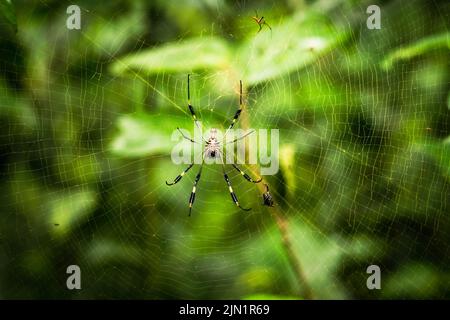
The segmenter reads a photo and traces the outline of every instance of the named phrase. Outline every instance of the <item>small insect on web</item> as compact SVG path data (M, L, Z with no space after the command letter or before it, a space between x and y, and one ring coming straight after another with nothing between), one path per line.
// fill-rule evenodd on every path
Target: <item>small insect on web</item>
M193 188L189 200L189 215L190 217L194 202L198 183L201 177L201 175L205 157L213 159L218 157L221 161L224 179L227 184L231 197L236 206L245 211L251 210L251 208L245 208L241 206L236 195L233 190L231 182L225 169L225 164L223 160L223 155L220 147L221 143L217 137L217 129L212 128L209 133L208 139L203 138L205 144L202 156L202 161L200 165L200 168L195 178ZM242 88L242 81L240 81L240 91L239 108L236 112L231 122L224 135L224 140L229 130L233 128L239 117L243 109ZM195 112L190 100L190 75L188 74L187 84L188 106L189 111L196 126L199 128L198 120ZM193 167L194 163L192 161L189 166L176 177L172 183L167 182L165 183L169 186L173 185L179 182L186 173ZM254 180L246 173L240 169L237 165L231 164L248 182L257 183L261 182L261 178ZM177 129L181 134L183 138L188 140L193 143L201 143L184 135L178 127ZM244 138L254 131L252 131L244 135L229 142L225 144L233 143Z
M257 33L259 33L262 29L263 25L266 25L270 30L272 33L272 28L270 26L265 20L263 16L260 17L259 18L258 13L255 9L255 16L251 18L258 24L259 28Z

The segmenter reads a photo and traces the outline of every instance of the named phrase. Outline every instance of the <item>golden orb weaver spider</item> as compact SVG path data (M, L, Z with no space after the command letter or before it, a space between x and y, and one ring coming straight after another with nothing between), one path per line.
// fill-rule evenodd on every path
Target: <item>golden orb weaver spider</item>
M189 200L189 216L191 216L192 209L195 199L197 185L201 177L201 174L205 157L213 158L219 157L222 165L223 175L228 187L232 199L236 206L245 211L251 210L251 208L245 208L241 206L235 193L233 190L229 177L225 170L225 166L222 152L220 148L220 142L217 138L217 129L211 128L208 139L203 138L205 145L203 152L202 161L200 168L195 178L192 191ZM243 108L242 80L240 83L240 91L239 108L236 112L227 130L224 135L224 139L229 130L233 128L235 124L238 120ZM196 126L199 127L196 114L190 100L190 74L188 74L187 85L188 107L193 120ZM191 162L187 168L183 171L170 183L166 181L167 186L171 186L179 182L182 178L193 166L195 162ZM246 173L233 163L231 165L249 182L254 183L258 183L262 181L262 178L254 180ZM254 131L250 131L242 136L226 143L226 144L233 143L244 138ZM183 138L195 143L200 143L184 135L178 127L177 129L181 134Z

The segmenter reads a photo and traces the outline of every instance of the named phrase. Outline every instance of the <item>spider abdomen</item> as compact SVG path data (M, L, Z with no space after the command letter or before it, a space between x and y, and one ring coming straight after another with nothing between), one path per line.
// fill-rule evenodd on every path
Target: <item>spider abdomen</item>
M220 144L216 137L217 131L216 129L211 129L210 134L210 136L207 142L205 147L205 151L206 155L210 158L215 158L217 157L220 151Z

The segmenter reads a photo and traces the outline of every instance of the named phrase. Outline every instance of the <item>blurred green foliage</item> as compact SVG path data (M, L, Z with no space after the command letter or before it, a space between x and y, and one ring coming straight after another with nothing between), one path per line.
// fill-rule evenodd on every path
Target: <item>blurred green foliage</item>
M187 203L192 184L192 176L170 188L163 182L174 177L183 169L170 161L171 133L176 127L193 128L186 105L186 73L193 73L192 99L203 121L223 128L237 107L237 82L242 79L247 93L248 115L252 128L280 128L280 172L265 178L281 211L287 218L291 240L316 298L450 298L449 245L450 144L449 1L381 1L382 29L366 29L366 9L370 1L232 1L77 1L81 9L81 30L68 30L65 25L68 2L55 0L25 1L0 0L0 170L2 177L0 240L0 298L173 298L302 299L297 294L302 287L292 271L276 224L262 203L261 195L233 172L232 181L241 201L254 208L248 215L234 210L218 167L210 166L203 173L192 218L187 217ZM75 263L82 269L82 291L66 290L66 268ZM366 269L369 264L378 264L382 271L382 290L368 291ZM258 27L251 18L256 9L272 27L257 33Z

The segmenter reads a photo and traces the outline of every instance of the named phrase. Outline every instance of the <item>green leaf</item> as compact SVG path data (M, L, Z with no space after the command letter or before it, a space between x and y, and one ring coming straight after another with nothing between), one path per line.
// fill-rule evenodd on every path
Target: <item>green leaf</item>
M180 43L173 43L157 48L140 51L139 53L130 55L115 62L111 67L112 73L116 75L122 75L128 72L136 72L146 74L152 74L162 72L189 72L196 69L217 68L223 68L228 66L230 54L228 46L226 42L216 37L204 37L191 39Z
M315 298L324 299L331 299L329 298L339 299L344 298L342 287L340 283L334 283L332 287L328 284L332 283L339 271L340 265L339 263L343 256L344 252L342 249L339 239L328 237L324 234L317 233L318 230L310 224L307 219L301 219L295 218L289 220L289 228L293 249L297 254L298 259L301 261L305 277L316 294L321 294ZM314 255L310 254L312 251Z
M295 161L296 145L288 143L282 145L279 152L280 156L280 167L283 173L286 191L291 197L295 196L295 192L296 190L298 177L297 177L295 169Z
M2 105L0 109L0 116L7 117L10 124L14 124L16 131L14 134L22 134L27 133L36 128L37 122L36 118L37 116L34 108L32 108L30 101L26 98L16 93L15 91L8 89L7 83L0 78L0 95L2 98Z
M14 8L10 0L0 0L0 27L3 23L2 20L6 20L6 24L13 28L14 32L17 32L17 24L15 12Z
M96 195L94 191L90 190L78 190L76 191L71 191L67 193L63 193L51 200L50 209L50 222L55 225L54 233L60 235L65 234L78 223L89 216L96 203Z
M435 49L442 48L446 48L450 49L450 33L444 33L442 34L434 35L420 40L406 47L401 48L396 50L391 53L382 61L381 65L383 69L388 70L399 60L407 60L423 54Z
M69 59L77 61L80 57L79 51L84 51L88 54L93 54L97 56L112 56L116 55L130 45L130 43L134 43L139 36L144 33L147 28L145 10L142 2L137 1L130 3L130 9L113 18L114 22L110 23L101 18L98 13L82 13L86 16L82 18L86 22L86 26L83 25L83 29L82 38L72 41L70 45L74 47L68 52L70 55ZM71 34L71 30L66 31L73 36L78 36L75 34Z
M193 125L189 118L181 116L169 119L166 115L151 115L140 113L135 114L122 116L118 119L119 133L113 140L110 146L110 150L115 154L120 156L131 157L142 156L156 154L168 154L177 142L171 140L172 134L177 127L190 129Z
M142 253L139 248L125 243L120 241L115 241L111 239L106 238L98 239L89 246L89 250L86 252L86 256L91 263L98 264L105 264L116 261L123 261L127 263L139 263Z
M335 29L326 16L309 13L295 16L286 22L273 28L273 32L267 32L261 33L256 36L243 45L239 57L240 61L239 65L244 66L243 73L243 77L247 85L253 85L291 73L314 63L317 59L337 45L347 37L348 33Z
M434 295L439 291L439 287L441 283L442 274L440 274L434 266L425 264L421 262L414 262L401 266L394 274L389 274L385 282L384 288L381 291L384 298L403 298L426 299Z
M287 220L286 224L293 249L302 266L305 277L315 294L315 298L324 299L341 299L345 297L340 283L333 282L339 270L339 262L343 255L339 239L327 238L325 233L320 232L307 219L299 218L300 214L294 218ZM247 271L243 272L237 282L239 287L248 292L270 292L269 288L273 288L274 283L286 285L286 290L300 290L296 286L297 281L285 255L285 249L282 236L276 227L272 226L271 228L259 236L252 239L246 243L247 251L255 253L255 258L251 260L254 265L249 266ZM263 267L266 272L266 278L263 278L260 272L254 274L255 266ZM272 260L277 262L268 264ZM277 193L273 187L272 192ZM328 285L332 282L334 286Z

